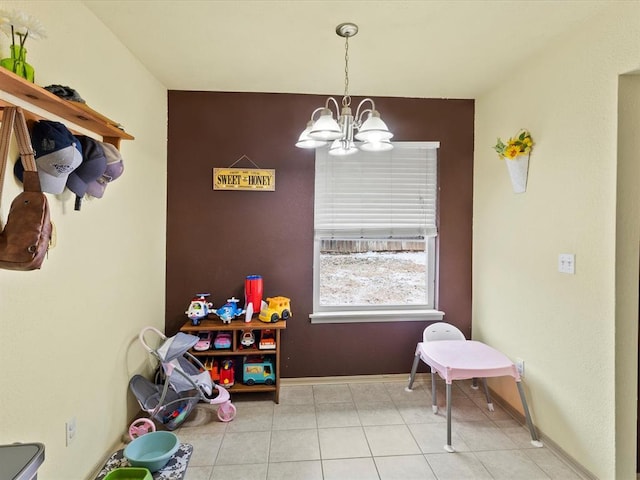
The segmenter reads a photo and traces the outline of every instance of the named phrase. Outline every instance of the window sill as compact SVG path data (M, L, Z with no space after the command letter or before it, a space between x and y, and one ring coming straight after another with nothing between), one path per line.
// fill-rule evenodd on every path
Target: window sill
M412 311L406 310L390 310L386 311L356 311L330 312L314 313L309 316L312 324L339 323L361 323L384 322L423 321L438 321L442 320L444 316L444 312L436 310L416 310Z

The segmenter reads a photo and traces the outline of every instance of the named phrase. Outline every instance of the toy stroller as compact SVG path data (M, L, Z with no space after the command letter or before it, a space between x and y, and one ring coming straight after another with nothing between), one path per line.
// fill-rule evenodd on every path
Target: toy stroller
M168 338L154 327L145 327L139 335L139 339L144 348L153 356L160 361L164 379L162 384L153 383L140 375L136 375L131 378L129 385L142 409L149 414L151 418L165 425L168 430L174 430L186 419L196 404L201 401L218 406L217 415L221 421L226 422L233 420L236 414L236 407L231 403L229 391L219 386L214 385L209 374L199 360L188 352L198 341L199 337L180 332L175 336ZM142 418L134 421L129 428L129 437L134 438L156 429L152 421ZM149 331L154 332L164 341L157 351L150 347L143 336Z

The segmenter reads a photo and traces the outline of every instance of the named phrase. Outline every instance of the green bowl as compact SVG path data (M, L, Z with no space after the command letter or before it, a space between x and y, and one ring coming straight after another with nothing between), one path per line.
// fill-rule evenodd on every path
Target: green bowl
M128 467L120 467L111 471L105 476L103 480L152 480L152 476L150 471L146 468Z
M136 438L125 447L123 454L132 466L147 468L150 472L155 472L163 468L178 449L180 445L180 441L174 433L167 431L154 431Z

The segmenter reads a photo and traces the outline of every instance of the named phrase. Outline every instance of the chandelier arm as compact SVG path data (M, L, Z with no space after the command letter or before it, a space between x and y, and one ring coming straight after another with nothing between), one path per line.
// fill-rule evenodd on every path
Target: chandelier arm
M332 101L334 105L336 110L336 118L339 118L340 114L340 107L337 101L334 97L328 97L325 103L325 109L329 109L330 111L330 104Z
M317 107L312 113L310 119L313 122L318 119L314 118L318 112L320 112L326 108L327 107Z
M367 111L371 112L375 110L375 105L374 101L370 98L365 98L359 103L354 117L358 122L361 121L361 116L365 114ZM361 112L360 110L363 105L367 101L371 103L371 109L366 109Z
M368 113L371 114L374 112L374 109L370 109L368 108L356 113L356 116L354 116L354 121L356 125L356 128L360 129L360 127L364 122L364 115Z

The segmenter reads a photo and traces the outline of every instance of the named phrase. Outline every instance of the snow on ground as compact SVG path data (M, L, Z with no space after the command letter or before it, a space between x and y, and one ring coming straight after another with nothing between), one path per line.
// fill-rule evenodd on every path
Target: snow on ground
M424 252L367 252L361 253L338 254L334 253L321 255L320 262L321 282L320 295L321 305L366 305L379 304L388 305L425 303L426 263L426 256Z

